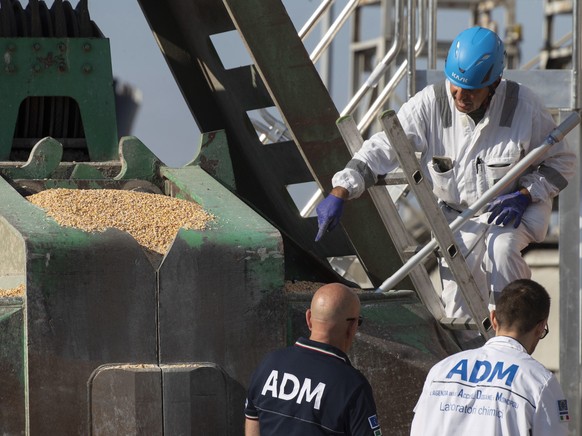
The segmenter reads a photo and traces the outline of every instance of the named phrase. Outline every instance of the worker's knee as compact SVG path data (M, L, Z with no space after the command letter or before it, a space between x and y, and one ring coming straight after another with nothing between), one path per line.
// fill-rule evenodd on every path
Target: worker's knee
M521 257L521 251L528 245L530 241L524 238L519 237L518 232L501 232L493 235L487 240L487 252L489 258L497 262L507 259L511 259L517 256Z

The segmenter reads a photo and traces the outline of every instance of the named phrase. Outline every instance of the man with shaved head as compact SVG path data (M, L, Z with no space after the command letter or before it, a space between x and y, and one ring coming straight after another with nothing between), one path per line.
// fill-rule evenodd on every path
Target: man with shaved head
M323 285L313 296L310 307L306 312L306 322L311 333L309 339L299 338L293 346L270 353L261 363L252 377L245 407L245 436L267 435L363 435L382 436L376 413L376 408L371 386L364 376L352 366L347 355L361 321L359 298L353 290L339 283Z

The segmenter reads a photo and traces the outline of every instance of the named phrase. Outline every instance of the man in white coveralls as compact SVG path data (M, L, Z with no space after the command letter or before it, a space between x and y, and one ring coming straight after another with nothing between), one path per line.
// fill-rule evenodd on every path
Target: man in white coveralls
M482 435L495 436L527 435L532 436L559 436L568 434L568 405L560 385L555 376L531 356L537 345L549 332L547 325L550 307L550 298L546 290L538 283L528 279L521 279L510 283L503 291L490 317L496 336L492 338L482 347L457 353L436 364L429 372L415 410L410 436Z
M555 126L554 120L534 93L523 85L502 78L505 59L504 45L496 33L481 27L472 27L460 33L452 43L444 69L446 80L424 88L403 105L398 113L398 118L412 146L421 156L421 165L449 223L477 200L521 159L543 143ZM575 156L564 141L555 145L535 163L486 208L470 219L454 236L476 281L491 309L503 288L515 279L531 277L531 271L520 253L529 243L542 241L546 235L550 218L553 198L566 187L575 170ZM364 191L398 166L398 160L384 132L379 132L368 139L343 169L333 176L331 193L317 206L319 229L316 240L339 223L345 201L359 197ZM450 271L441 259L442 298L448 318L470 315Z

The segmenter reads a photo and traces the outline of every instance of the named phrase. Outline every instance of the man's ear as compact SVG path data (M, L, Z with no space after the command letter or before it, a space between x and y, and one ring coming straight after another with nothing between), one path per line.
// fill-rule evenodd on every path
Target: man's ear
M358 326L357 325L358 320L356 320L348 323L347 335L353 337L356 335Z
M539 322L536 327L537 328L536 335L538 337L540 337L543 333L545 329L545 327L548 322L548 318L546 318L546 319Z
M490 313L490 318L492 327L495 332L497 332L498 328L498 324L495 310L492 310Z
M312 330L311 315L311 311L312 310L308 309L306 311L306 323L310 331Z

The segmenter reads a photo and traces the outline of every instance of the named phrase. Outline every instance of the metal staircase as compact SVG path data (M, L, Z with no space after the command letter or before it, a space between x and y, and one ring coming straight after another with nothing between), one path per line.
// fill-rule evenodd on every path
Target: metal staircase
M368 194L346 209L341 228L318 243L313 242L317 231L316 217L302 218L288 191L289 186L316 181L326 192L331 189L331 178L351 157L335 125L339 114L319 76L283 6L279 1L241 0L183 2L178 0L168 0L166 8L161 11L156 0L138 0L202 132L225 130L235 176L235 193L278 227L283 235L286 255L294 259L285 265L304 265L301 271L286 271L287 278L318 281L341 280L326 260L334 256L357 255L373 285L377 285L401 265L390 238ZM259 138L246 112L276 106L294 140L264 145ZM211 35L236 31L253 57L253 64L226 70L215 49L209 42ZM214 162L206 169L214 174L220 162Z

